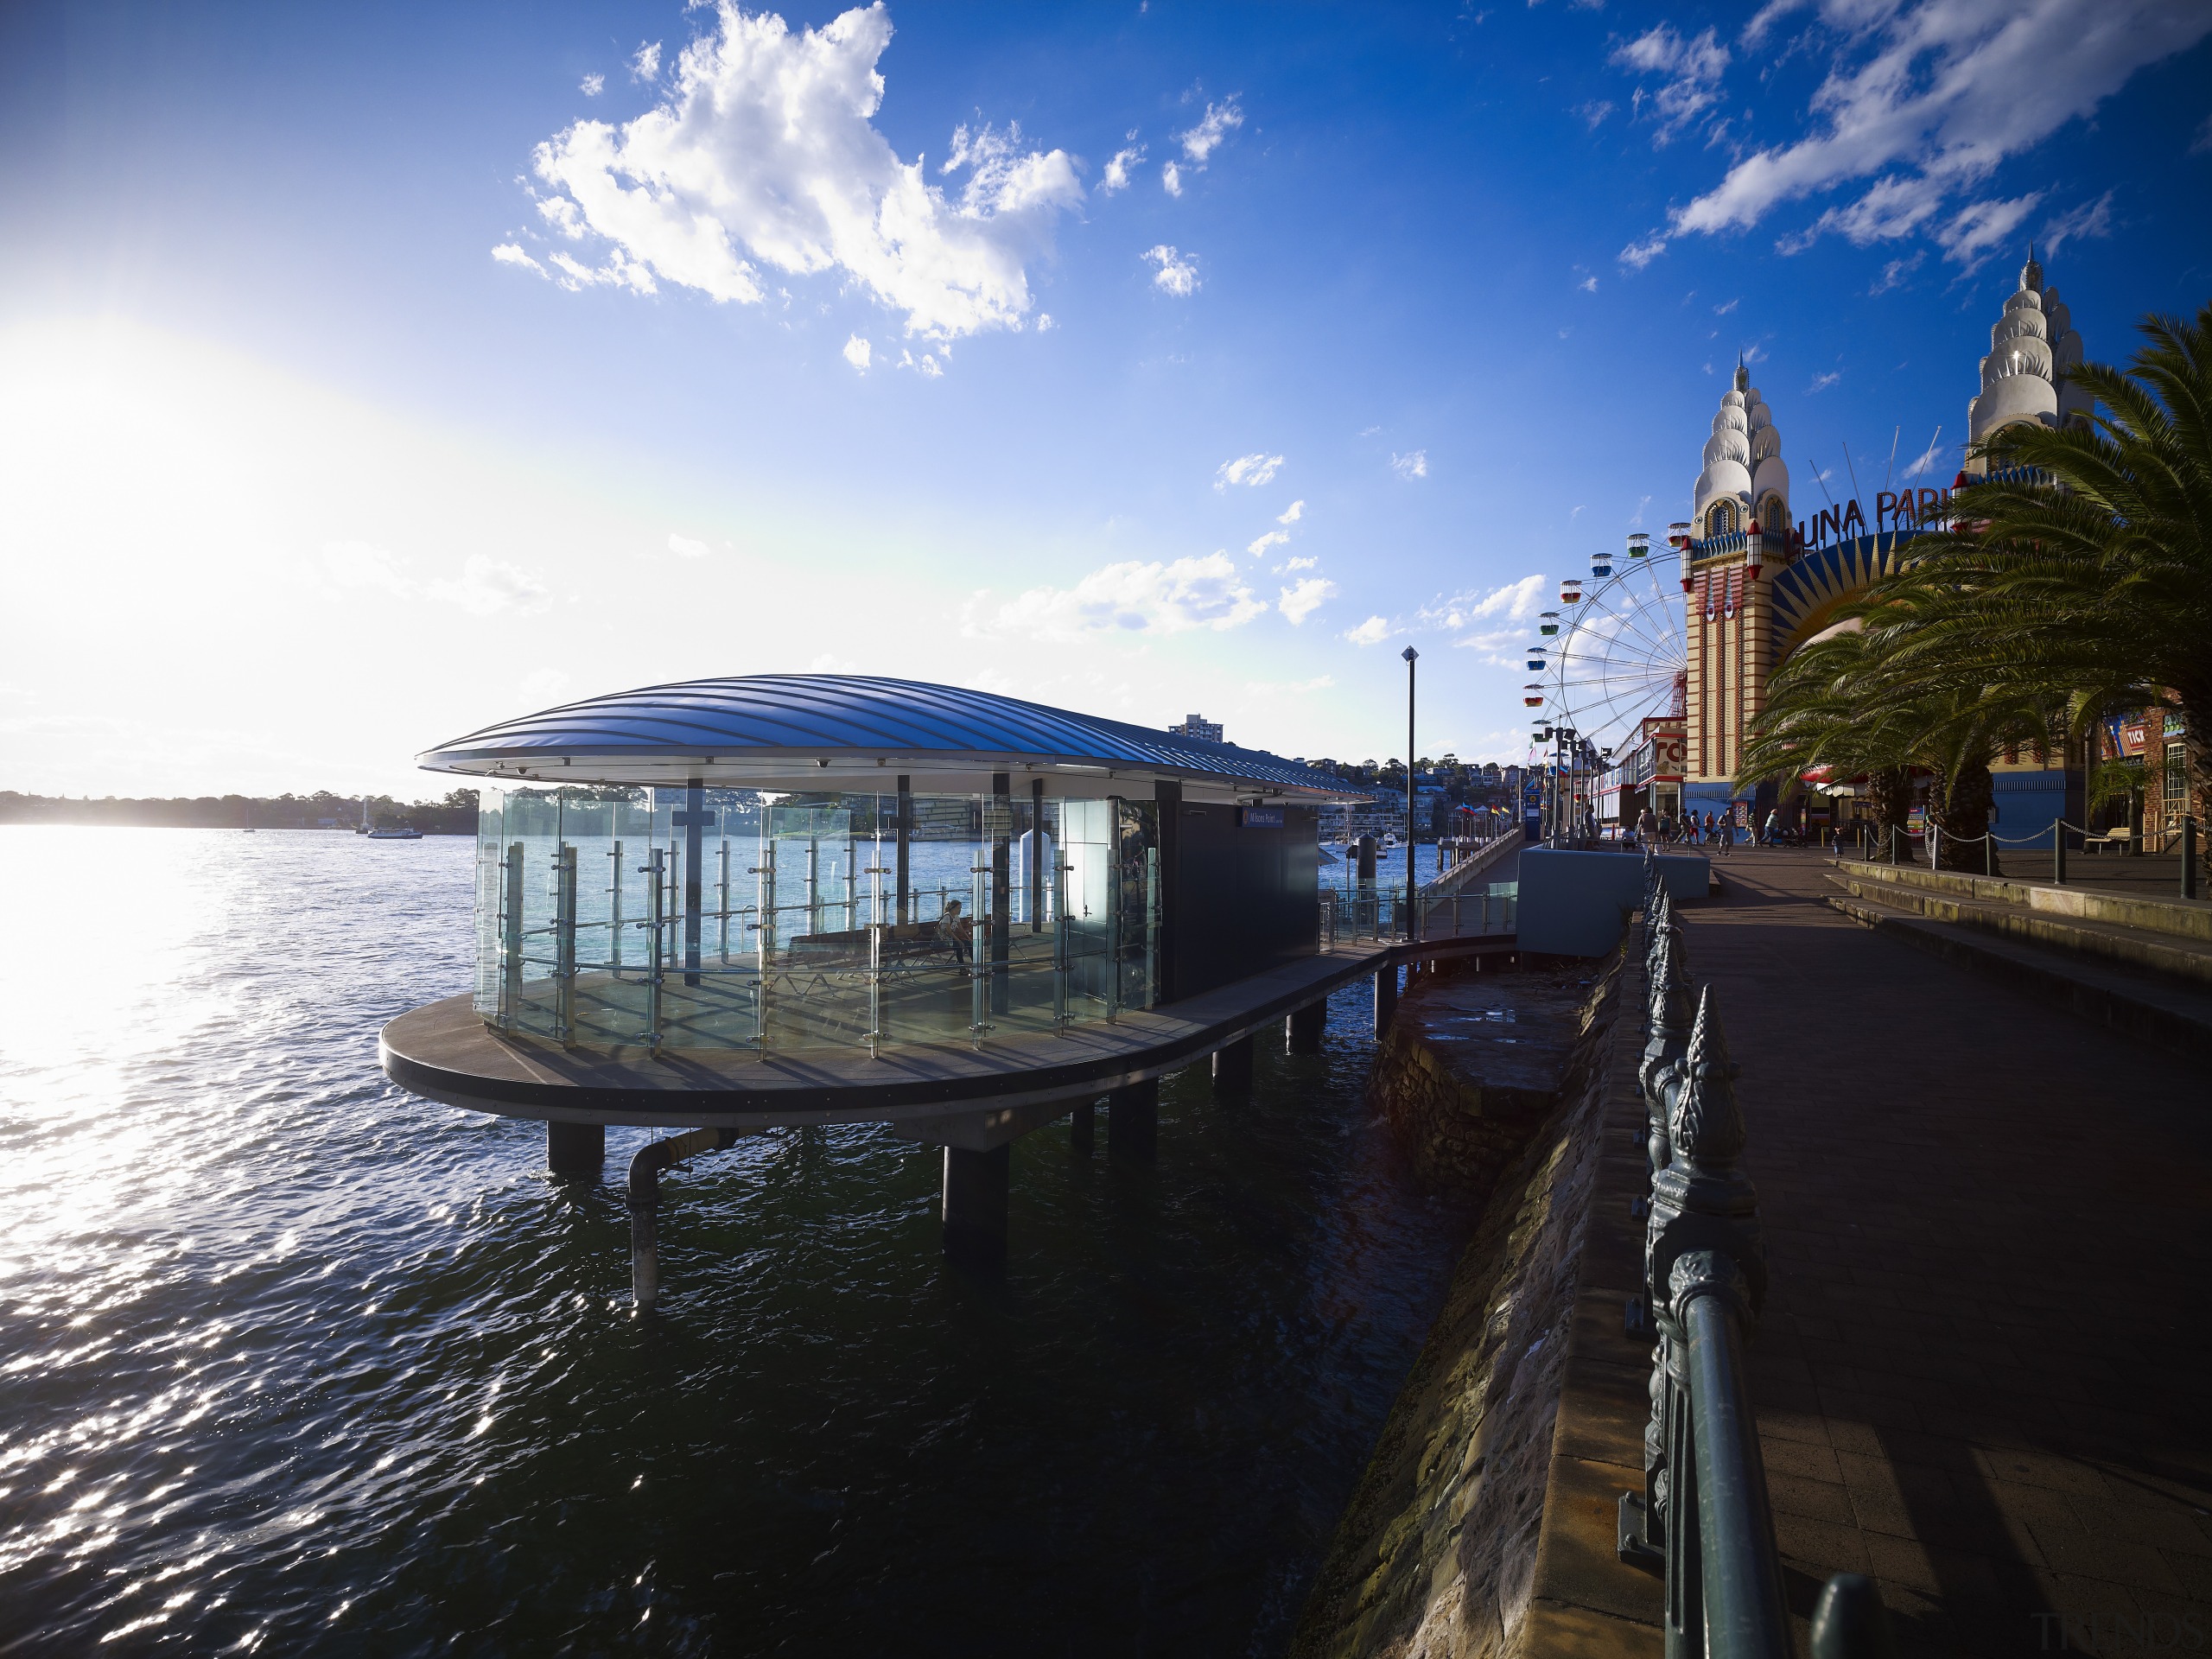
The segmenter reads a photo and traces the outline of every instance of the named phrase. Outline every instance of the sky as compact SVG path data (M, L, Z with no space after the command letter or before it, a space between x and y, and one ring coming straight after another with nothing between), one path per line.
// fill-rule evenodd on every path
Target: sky
M2200 0L1777 0L1761 8L1577 3L971 5L690 6L645 4L14 6L0 21L0 788L76 795L443 790L413 755L491 721L594 693L710 675L807 671L879 673L975 687L1155 726L1200 711L1238 741L1296 755L1382 760L1403 753L1407 645L1419 650L1420 751L1510 761L1526 752L1521 652L1561 577L1687 513L1713 410L1740 353L1775 415L1803 517L1809 492L1905 474L1948 482L1982 352L2031 238L2094 359L2125 361L2139 318L2212 302L2212 9Z

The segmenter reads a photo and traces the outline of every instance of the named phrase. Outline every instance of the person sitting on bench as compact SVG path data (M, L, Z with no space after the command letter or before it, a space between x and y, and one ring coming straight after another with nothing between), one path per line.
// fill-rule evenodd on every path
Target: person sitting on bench
M962 912L962 903L957 899L949 899L936 926L939 938L951 947L957 963L964 967L969 962L973 924Z

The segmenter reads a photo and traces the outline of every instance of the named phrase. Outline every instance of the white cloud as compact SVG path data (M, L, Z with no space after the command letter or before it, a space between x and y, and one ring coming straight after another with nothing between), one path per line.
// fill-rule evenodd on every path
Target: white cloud
M2045 224L2040 240L2050 252L2056 254L2066 241L2078 238L2094 239L2109 236L2111 229L2111 209L2114 191L2108 188L2101 197L2060 215Z
M1647 99L1658 125L1654 142L1662 147L1721 98L1722 78L1731 57L1711 28L1687 39L1663 22L1617 48L1611 56L1614 65L1661 79L1660 89ZM1648 96L1639 86L1631 102L1637 114L1642 115Z
M1254 556L1262 556L1270 547L1287 544L1291 538L1286 531L1278 530L1266 532L1248 544L1248 554Z
M1599 283L1596 275L1590 275L1576 286L1582 291L1594 293L1598 290Z
M1005 635L1027 639L1071 639L1089 632L1110 631L1171 634L1198 629L1224 631L1243 625L1268 609L1243 581L1233 560L1224 551L1166 563L1123 562L1090 573L1071 588L1042 587L1025 592L1010 602L991 607L982 594L969 602L963 631L972 636Z
M872 358L872 346L870 341L856 334L849 336L842 349L842 356L855 370L865 372L870 367Z
M1276 574L1318 569L1319 557L1308 556L1294 556L1287 560L1283 565L1276 568Z
M1769 0L1746 25L1742 38L1744 47L1753 49L1760 45L1768 31L1781 17L1813 3L1813 0Z
M695 560L707 556L712 551L708 543L687 537L671 531L667 539L668 550L680 557Z
M537 260L519 245L512 243L505 243L495 246L492 251L492 256L495 261L528 269L546 278L548 274Z
M1280 590L1278 607L1281 614L1294 626L1300 626L1321 605L1336 595L1337 590L1333 583L1323 578L1313 577L1301 580L1292 586Z
M662 42L642 43L631 60L631 75L634 80L651 81L658 79L660 70L662 53Z
M1940 462L1942 453L1939 433L1936 440L1932 442L1929 448L1904 469L1902 475L1909 478L1923 476L1935 470Z
M1546 576L1540 572L1483 593L1470 590L1442 598L1423 607L1417 619L1421 626L1456 632L1484 620L1523 620L1536 615L1543 604L1548 587Z
M460 579L431 582L425 590L430 597L453 603L474 615L489 615L510 609L526 615L544 609L550 599L546 588L535 575L512 563L480 554L467 557Z
M1713 308L1715 315L1725 315L1733 313L1739 307L1740 300L1732 298L1730 301Z
M1170 196L1179 197L1182 194L1181 168L1176 162L1171 161L1162 164L1161 179L1163 188Z
M1737 161L1719 186L1675 213L1675 232L1709 233L1751 226L1782 203L1871 180L1854 201L1827 210L1796 245L1834 230L1859 245L1904 236L1952 213L1936 238L1953 258L1971 263L2000 238L1999 222L2016 226L2035 199L1973 203L1953 213L1948 205L1984 181L2002 161L2034 147L2075 118L2088 116L2139 69L2190 46L2212 30L2212 9L2179 0L1923 0L1918 4L1824 0L1822 16L1841 39L1828 73L1810 99L1810 111L1825 130L1787 146L1762 149Z
M1048 251L1056 218L1082 199L1072 162L1064 150L1023 149L1017 128L956 134L953 147L969 175L957 198L925 181L922 162L903 162L871 124L886 91L876 65L893 33L880 2L794 35L777 15L748 15L724 3L716 31L698 37L679 54L670 95L653 110L621 126L582 120L537 149L536 171L594 233L616 245L623 282L645 292L632 269L728 302L754 303L764 298L757 265L802 275L838 270L905 317L908 332L943 339L1020 324L1033 303L1026 266Z
M1275 521L1278 524L1287 525L1297 522L1302 518L1305 504L1301 499L1294 500L1284 512L1277 517Z
M626 286L642 295L658 292L651 270L645 264L615 255L603 269L587 267L563 250L550 254L550 262L565 274L555 279L559 285L574 292L593 285Z
M1429 470L1425 449L1418 449L1404 454L1393 454L1390 461L1391 467L1402 480L1410 480L1426 477Z
M1624 247L1618 257L1618 263L1625 269L1641 270L1666 251L1667 242L1662 237L1654 234L1643 241L1632 243Z
M1201 284L1195 266L1195 256L1182 255L1173 245L1161 244L1146 251L1141 257L1158 266L1153 279L1155 286L1177 297L1187 297Z
M1110 194L1127 188L1130 181L1130 169L1143 163L1147 150L1140 144L1119 149L1107 162L1098 187L1100 194Z
M1840 383L1842 377L1839 372L1827 372L1815 376L1807 389L1807 395L1815 395Z
M584 96L588 98L600 96L604 87L604 74L594 73L585 75L580 83L580 89Z
M513 564L478 553L466 559L460 576L423 582L415 577L405 562L372 543L354 541L326 544L321 560L326 578L340 589L380 591L403 600L427 599L453 604L475 615L488 615L511 609L527 615L543 609L550 598L543 583L534 575Z
M1257 488L1270 483L1287 459L1281 454L1270 456L1262 452L1255 452L1223 463L1217 469L1213 486L1217 493L1230 486L1241 485Z
M1897 288L1910 273L1917 268L1924 257L1924 250L1886 263L1874 285L1870 290L1870 295L1877 296Z
M1193 127L1178 136L1185 158L1202 169L1213 152L1225 141L1228 134L1243 124L1243 117L1235 95L1217 105L1208 102L1202 119Z
M1583 118L1592 131L1610 115L1614 106L1611 101L1592 100L1577 107L1573 111Z
M1388 620L1381 615L1372 615L1348 632L1343 636L1351 643L1362 645L1370 645L1380 643L1389 637L1391 631Z
M1051 331L1058 326L1051 314L1047 313L1039 313L1034 325L1036 332L1040 334Z
M1936 238L1949 257L1972 266L1978 264L1984 255L2013 241L2016 230L2041 200L2043 193L2037 192L2006 200L1986 200L1972 204L1936 232Z

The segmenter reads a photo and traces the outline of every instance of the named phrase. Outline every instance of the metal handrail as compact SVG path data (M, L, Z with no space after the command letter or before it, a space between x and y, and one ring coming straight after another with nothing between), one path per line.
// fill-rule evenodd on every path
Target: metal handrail
M1645 970L1644 1049L1638 1079L1644 1103L1650 1184L1643 1296L1630 1311L1630 1331L1653 1336L1652 1414L1645 1432L1645 1488L1620 1495L1618 1550L1622 1560L1664 1574L1663 1627L1668 1659L1789 1659L1792 1630L1743 1350L1754 1333L1768 1279L1755 1188L1737 1164L1746 1137L1713 986L1693 995L1684 944L1655 849L1646 849L1641 946ZM1878 1599L1867 1581L1839 1574L1823 1592L1817 1649L1826 1659L1872 1659L1891 1651Z

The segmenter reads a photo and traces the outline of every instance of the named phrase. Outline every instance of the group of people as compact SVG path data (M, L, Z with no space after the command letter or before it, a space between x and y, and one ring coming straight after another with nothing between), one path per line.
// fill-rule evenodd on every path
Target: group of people
M1647 805L1637 819L1636 833L1639 842L1673 844L1703 845L1725 855L1732 851L1738 831L1732 811L1716 812L1707 810L1701 818L1694 810L1684 813L1679 821L1664 809L1656 813ZM1755 845L1780 845L1783 832L1778 810L1771 810L1752 836Z

